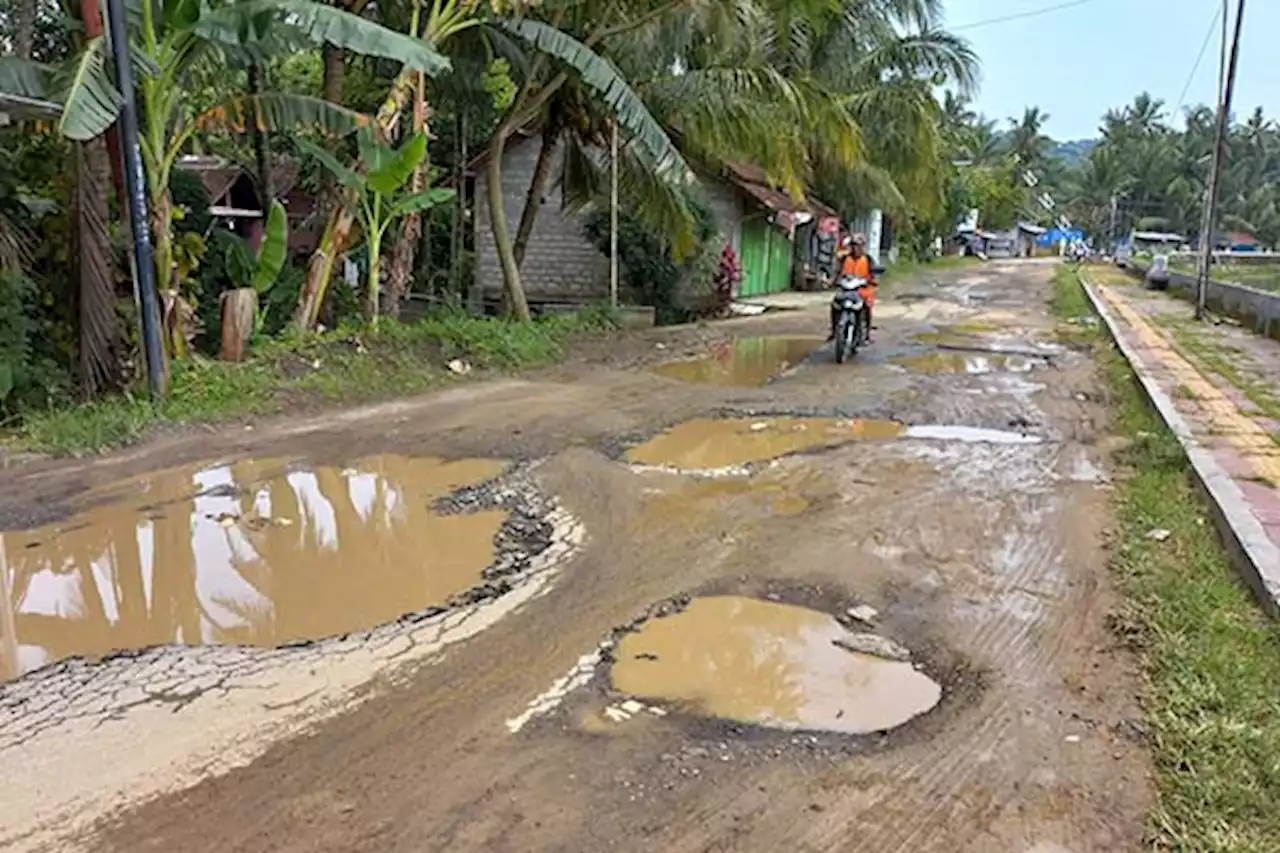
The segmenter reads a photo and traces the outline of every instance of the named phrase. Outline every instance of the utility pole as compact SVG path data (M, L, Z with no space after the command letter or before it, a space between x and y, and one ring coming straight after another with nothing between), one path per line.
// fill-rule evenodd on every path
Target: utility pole
M1109 232L1111 249L1113 250L1118 240L1117 233L1118 207L1118 201L1117 196L1113 194L1110 199L1110 227Z
M1213 227L1216 220L1219 183L1225 149L1225 139L1238 67L1239 47L1246 0L1238 0L1236 18L1226 68L1226 76L1222 86L1216 125L1215 142L1204 214L1202 221L1201 254L1198 265L1197 292L1195 315L1197 320L1203 320L1205 315L1210 262L1213 245Z
M161 337L155 263L150 238L150 223L146 199L147 184L140 153L135 92L132 76L132 61L125 21L124 0L106 0L109 33L114 60L116 83L122 98L119 122L121 133L121 151L134 247L134 270L150 396L156 402L168 391L168 372L165 353Z
M618 125L616 119L612 122L611 133L611 183L610 206L610 306L617 310L619 294L619 265L618 252L619 204L618 189L619 185L618 170Z

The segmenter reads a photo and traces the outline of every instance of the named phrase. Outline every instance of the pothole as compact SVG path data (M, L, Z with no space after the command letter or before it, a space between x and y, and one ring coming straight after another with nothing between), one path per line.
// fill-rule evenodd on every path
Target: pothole
M791 517L803 514L810 508L812 501L810 491L816 491L816 485L798 477L788 478L749 477L745 478L715 478L692 480L683 477L672 490L654 489L644 511L655 517L700 519L702 508L723 506L724 502L742 499L757 506L765 517Z
M1039 444L1044 440L1040 437L1029 433L969 426L951 425L920 425L908 427L903 434L903 438L926 440L987 444Z
M671 362L654 367L654 372L662 376L688 382L725 386L752 387L761 386L802 362L815 350L823 345L822 339L815 337L762 336L737 339L714 346L709 356L696 360Z
M519 569L520 561L549 544L549 535L525 495L492 482L508 466L502 460L414 458L378 455L344 467L301 465L277 459L172 469L141 477L111 491L124 497L36 530L0 534L0 560L13 610L13 642L0 660L0 677L10 678L68 657L100 658L114 652L166 644L279 646L346 634L502 591L488 588Z
M634 464L684 470L723 470L763 462L801 451L830 447L857 440L885 440L895 438L903 433L904 427L895 421L832 418L770 417L737 417L733 418L701 418L681 423L625 452L625 460Z
M693 599L683 611L651 620L619 641L609 676L613 690L644 701L640 708L671 706L700 716L782 730L826 731L853 735L889 731L934 708L941 699L942 686L910 664L908 651L877 635L851 633L829 615L800 606L737 596L711 596Z
M892 363L916 373L937 374L956 374L979 375L1000 372L1022 373L1030 371L1044 363L1042 359L1036 359L1025 356L936 351L920 355L894 358Z

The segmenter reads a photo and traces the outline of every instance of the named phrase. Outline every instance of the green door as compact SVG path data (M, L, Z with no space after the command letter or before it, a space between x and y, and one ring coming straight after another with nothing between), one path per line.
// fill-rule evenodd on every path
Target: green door
M783 292L789 289L791 284L792 257L793 247L792 241L785 235L775 228L770 228L770 257L768 271L767 292L772 293Z
M743 222L741 227L740 252L743 277L739 287L739 296L746 297L767 293L767 277L769 265L769 226L757 217Z
M743 222L741 230L741 260L743 271L743 278L738 294L745 297L785 291L790 287L792 245L789 239L761 218L753 218Z

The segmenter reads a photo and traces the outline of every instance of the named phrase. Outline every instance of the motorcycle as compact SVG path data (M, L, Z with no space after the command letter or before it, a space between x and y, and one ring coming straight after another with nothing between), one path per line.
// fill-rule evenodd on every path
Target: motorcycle
M845 359L854 357L865 336L864 322L865 312L865 300L860 290L868 284L866 279L853 276L841 276L837 282L837 292L832 303L838 312L834 341L836 363L844 363Z

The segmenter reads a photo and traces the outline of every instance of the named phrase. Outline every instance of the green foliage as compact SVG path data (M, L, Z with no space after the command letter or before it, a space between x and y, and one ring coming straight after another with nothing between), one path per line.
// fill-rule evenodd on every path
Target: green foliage
M211 201L208 192L200 178L194 173L180 169L172 174L170 180L170 191L173 204L184 209L185 213L181 219L175 221L175 232L192 232L204 235L208 234L212 223L212 217L209 211Z
M300 148L320 162L351 192L353 207L362 224L368 250L367 311L371 320L376 322L379 294L381 243L387 228L397 220L409 214L422 212L453 199L454 189L430 188L416 193L403 191L425 159L427 151L427 136L421 132L412 134L398 149L380 142L370 128L362 128L357 138L363 168L348 168L326 149L306 139L297 140Z
M479 371L535 368L561 359L573 338L613 329L617 323L607 308L588 308L576 315L542 318L530 324L474 317L449 310L406 325L387 318L374 330L349 326L309 338L268 341L256 347L249 361L237 364L195 359L175 363L170 394L157 408L133 394L114 395L87 405L58 407L29 413L13 438L26 448L58 454L96 452L141 440L150 429L161 423L208 423L250 415L267 415L281 411L284 405L349 404L412 393L456 379L444 366L451 359L460 358Z
M980 222L983 228L999 230L1014 226L1027 196L1022 184L1014 180L1012 165L1006 164L993 167L966 167L959 170L951 191L963 212L976 207L980 212Z
M633 293L640 304L654 307L658 324L668 324L686 321L712 307L698 304L699 300L687 298L681 286L697 275L702 280L693 282L699 292L710 296L720 246L712 244L716 232L714 219L705 206L689 199L689 205L695 214L697 242L694 253L683 263L675 259L671 242L667 237L627 210L619 211L618 252L624 287ZM584 234L607 256L610 249L610 223L607 210L598 204L584 219Z
M27 407L44 405L65 395L68 385L68 375L42 352L42 331L42 324L36 319L39 315L38 304L39 293L34 283L18 270L0 270L0 414L13 414Z

